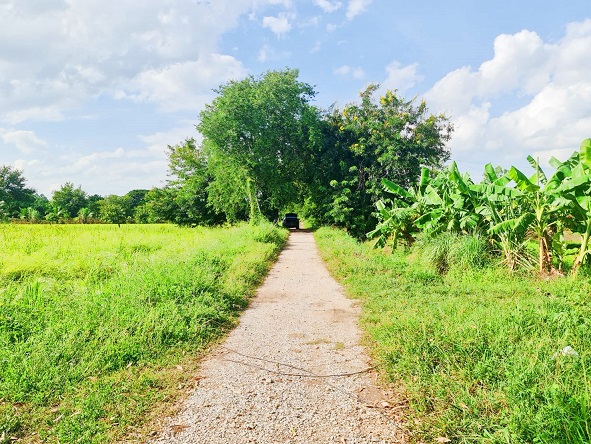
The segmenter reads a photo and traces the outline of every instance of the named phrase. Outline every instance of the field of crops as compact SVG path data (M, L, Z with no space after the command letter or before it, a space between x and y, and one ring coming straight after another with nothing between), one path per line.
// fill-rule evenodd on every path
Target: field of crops
M446 242L448 269L442 274L431 255L434 239L407 250L386 251L373 249L372 245L356 243L345 232L323 228L315 233L322 254L334 276L344 285L350 295L361 300L364 312L362 322L381 373L390 382L400 388L401 399L408 401L407 420L415 442L491 443L587 443L591 441L591 277L588 269L583 269L577 277L557 277L543 280L534 272L508 273L498 257L487 263L470 259L478 257L477 238L457 236L455 242Z
M11 437L21 437L26 442L110 442L134 431L155 405L172 396L183 378L175 370L191 364L202 350L231 327L285 241L286 232L266 224L255 227L248 225L219 229L185 229L170 225L37 225L0 225L0 442L10 442Z

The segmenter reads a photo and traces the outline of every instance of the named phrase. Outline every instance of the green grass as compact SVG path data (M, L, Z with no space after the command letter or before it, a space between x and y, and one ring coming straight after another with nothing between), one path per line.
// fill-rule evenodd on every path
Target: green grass
M285 241L287 233L270 225L254 227L247 225L221 229L184 229L169 225L125 225L120 227L105 225L0 225L0 403L0 442L14 436L29 441L98 443L109 442L141 426L147 414L157 405L174 394L183 377L175 369L181 365L194 365L197 356L235 324L239 311L243 309Z
M583 273L577 280L567 277L544 281L527 274L510 274L502 268L484 264L452 263L446 274L440 274L434 266L427 264L422 251L388 253L354 241L341 231L322 229L315 233L320 249L334 276L343 283L350 295L362 301L363 311L362 323L380 371L386 380L399 387L408 404L407 415L413 441L432 442L439 437L447 437L455 443L589 443L591 438L591 278ZM579 356L562 355L561 351L569 345Z

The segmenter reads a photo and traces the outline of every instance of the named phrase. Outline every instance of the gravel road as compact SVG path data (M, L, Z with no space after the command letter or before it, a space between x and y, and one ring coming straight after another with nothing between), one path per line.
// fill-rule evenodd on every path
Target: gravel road
M299 231L291 233L287 245L248 309L242 314L239 326L230 334L225 342L203 361L196 388L185 401L177 416L165 420L160 434L151 443L189 444L246 443L343 443L352 444L405 442L399 413L388 393L376 386L369 358L360 343L361 334L357 325L359 310L354 301L346 298L341 288L330 275L321 260L312 234Z

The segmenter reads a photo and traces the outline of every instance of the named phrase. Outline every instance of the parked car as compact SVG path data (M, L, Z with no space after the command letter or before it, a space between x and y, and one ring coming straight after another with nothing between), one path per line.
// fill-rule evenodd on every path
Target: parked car
M294 228L299 230L299 221L298 217L296 213L286 213L285 216L282 221L282 226L286 228Z

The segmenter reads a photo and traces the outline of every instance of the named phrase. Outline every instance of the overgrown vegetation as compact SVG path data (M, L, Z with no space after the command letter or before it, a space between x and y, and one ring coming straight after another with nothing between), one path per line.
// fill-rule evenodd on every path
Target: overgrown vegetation
M591 439L591 279L587 269L576 278L568 277L543 281L530 274L516 273L510 275L502 268L486 263L481 240L444 233L428 242L431 251L416 246L409 250L400 249L392 253L359 243L340 230L324 228L315 233L323 256L334 276L342 282L351 296L361 299L363 308L362 324L368 334L369 343L384 379L400 388L401 396L408 401L407 421L416 442L491 443L588 443ZM447 275L440 274L440 267L447 268ZM432 247L440 242L441 248Z
M186 354L195 355L235 324L238 313L248 304L248 298L267 271L286 239L286 232L267 224L219 229L184 229L169 225L133 225L118 227L103 225L4 225L0 229L0 333L0 442L8 442L12 436L33 440L32 434L45 442L111 442L141 422L146 413L175 389L175 379L161 369L183 364Z
M468 175L461 175L454 163L432 178L428 169L423 168L418 186L406 189L387 179L383 180L384 188L395 197L387 202L381 200L377 204L380 223L368 236L377 238L377 246L384 246L390 241L395 249L401 237L411 244L418 232L430 235L446 232L485 236L503 258L504 264L512 271L531 264L533 255L528 251L528 240L537 242L538 269L540 273L563 272L565 252L564 234L566 230L579 234L581 240L579 250L572 264L572 273L576 274L579 269L590 257L591 211L591 139L585 139L578 150L565 163L553 158L549 161L556 171L548 178L535 159L528 157L535 173L529 178L514 166L500 176L490 163L485 168L485 181L475 185Z

